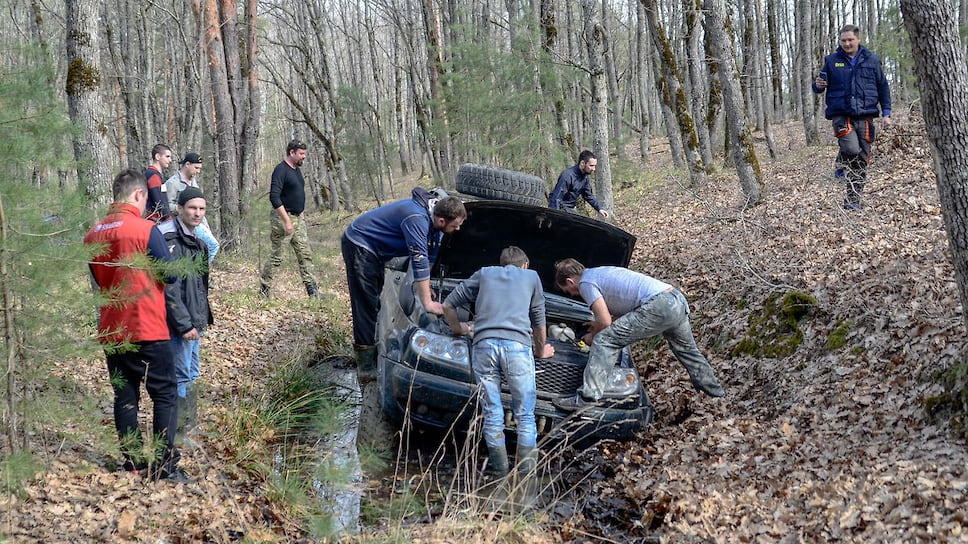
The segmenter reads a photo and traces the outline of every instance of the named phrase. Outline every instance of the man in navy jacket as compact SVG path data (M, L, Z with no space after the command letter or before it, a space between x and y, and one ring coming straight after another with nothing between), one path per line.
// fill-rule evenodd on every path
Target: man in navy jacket
M890 125L891 105L890 91L879 57L860 45L860 29L854 25L845 25L839 32L840 47L834 53L826 57L822 68L812 85L815 93L826 93L826 104L825 117L832 121L834 132L838 139L840 149L836 160L838 177L845 177L847 182L847 193L843 208L850 210L861 209L861 195L866 178L871 149L875 134L873 119L882 115L884 128Z
M608 212L604 210L594 196L588 176L596 171L597 159L591 151L583 150L580 154L576 165L565 170L561 173L555 186L549 197L549 209L559 209L575 213L575 207L580 196L604 218L608 219Z

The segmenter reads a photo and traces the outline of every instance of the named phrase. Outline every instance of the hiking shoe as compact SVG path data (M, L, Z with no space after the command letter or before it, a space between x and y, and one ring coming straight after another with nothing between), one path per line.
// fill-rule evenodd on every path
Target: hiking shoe
M842 168L836 168L834 173L835 177L836 178L841 179L846 177L846 173L845 169L841 167Z
M125 459L121 467L121 471L132 472L139 472L148 468L148 464L143 461L136 462L130 459Z
M324 297L323 293L319 290L317 285L313 284L307 284L306 287L307 294L310 298L323 299Z
M579 393L571 397L566 397L553 399L553 405L564 411L575 411L597 405L596 401L587 399Z
M862 210L862 205L859 203L846 203L843 207L844 210L849 211L858 211Z
M270 293L269 286L263 284L263 285L260 286L260 293L261 297L265 299L269 299L270 297Z

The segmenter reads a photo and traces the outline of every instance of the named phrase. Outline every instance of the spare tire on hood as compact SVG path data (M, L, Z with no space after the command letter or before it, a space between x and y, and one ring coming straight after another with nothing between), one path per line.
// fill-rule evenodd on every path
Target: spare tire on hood
M462 164L457 172L456 187L458 192L487 199L510 201L537 206L547 206L547 193L545 181L539 177L521 172L471 163Z

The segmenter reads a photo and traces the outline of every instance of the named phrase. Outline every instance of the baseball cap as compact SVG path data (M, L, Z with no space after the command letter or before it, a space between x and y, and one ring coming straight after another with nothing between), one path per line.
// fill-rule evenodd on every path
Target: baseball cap
M201 164L202 160L199 154L195 153L187 153L183 159L180 164L192 163L193 164Z

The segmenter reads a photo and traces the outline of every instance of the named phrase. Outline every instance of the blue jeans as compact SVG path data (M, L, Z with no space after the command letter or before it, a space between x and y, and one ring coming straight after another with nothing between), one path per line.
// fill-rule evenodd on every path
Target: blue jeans
M171 339L171 343L175 364L175 372L177 380L177 393L178 397L185 398L187 394L187 388L193 384L200 374L200 339L196 340L186 340L179 335L174 335Z
M519 446L536 446L536 429L534 412L536 401L535 366L531 346L509 340L488 338L480 340L473 345L473 368L476 379L481 389L480 402L484 418L483 426L485 441L488 446L504 446L504 412L501 400L501 373L505 375L512 396L512 409L517 427L517 442Z
M197 237L205 243L208 249L208 262L211 263L220 249L220 245L207 224L207 222L203 222L195 228L195 233Z

